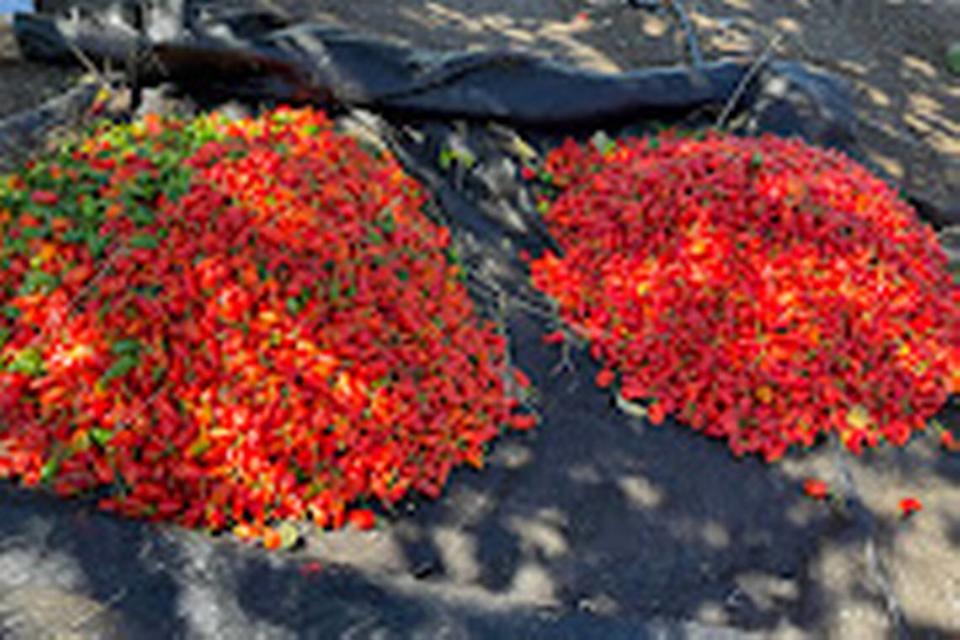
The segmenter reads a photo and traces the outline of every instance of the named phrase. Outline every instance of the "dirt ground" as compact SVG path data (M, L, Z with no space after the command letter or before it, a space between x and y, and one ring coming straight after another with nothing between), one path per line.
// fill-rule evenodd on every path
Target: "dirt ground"
M517 311L511 328L517 362L530 371L543 402L543 429L497 445L490 467L482 473L458 472L446 497L367 535L350 532L314 537L293 557L278 559L174 530L125 522L0 486L0 636L12 611L27 631L43 626L82 637L547 637L834 638L960 638L960 458L937 455L928 442L843 463L830 452L792 458L774 469L730 457L722 446L672 426L656 429L614 410L605 396L585 383L596 371L583 353L574 358L574 372L552 373L559 355L539 342L539 323ZM871 159L908 189L942 206L960 202L960 78L948 75L943 64L947 46L960 40L960 2L876 0L687 0L683 5L706 57L775 55L815 63L851 80L863 141ZM309 0L257 0L260 6L442 48L508 46L600 70L689 63L686 34L674 9L640 10L612 0ZM30 107L70 83L72 73L10 61L16 53L0 29L0 116ZM811 503L802 497L802 478L813 475L855 491L868 514ZM896 518L896 499L916 494L926 501L925 511L905 523ZM960 421L956 407L943 420Z

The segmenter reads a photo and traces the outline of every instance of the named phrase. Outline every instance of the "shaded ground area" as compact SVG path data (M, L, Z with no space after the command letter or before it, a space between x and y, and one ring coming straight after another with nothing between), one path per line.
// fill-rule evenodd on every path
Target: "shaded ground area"
M537 431L498 442L487 470L457 472L441 501L409 506L374 532L308 533L305 546L291 553L270 554L171 528L124 521L3 485L0 490L0 629L27 639L53 631L85 637L397 637L724 638L728 637L947 638L960 634L960 459L938 453L928 437L901 451L874 451L857 460L827 449L771 467L730 456L725 447L670 424L655 428L620 411L591 382L597 369L582 353L565 360L559 348L542 346L543 320L511 305L508 315L515 362L532 375L543 422ZM942 48L960 37L960 9L951 3L906 6L895 2L769 2L728 0L685 3L709 56L719 53L761 54L775 31L785 34L775 48L841 71L856 83L865 141L876 162L911 186L946 200L956 187L958 87L941 69ZM390 2L285 3L287 9L437 46L508 44L602 69L677 62L687 54L675 14L613 9L613 3L442 0ZM51 71L34 85L18 79L39 77L40 70L15 66L17 76L0 71L0 111L19 109L57 91L67 74ZM825 479L849 500L829 507L803 498L801 484L808 475ZM927 508L911 521L897 519L897 501L910 494L922 498ZM960 425L960 412L953 406L941 416L945 424ZM573 19L586 9L590 20Z

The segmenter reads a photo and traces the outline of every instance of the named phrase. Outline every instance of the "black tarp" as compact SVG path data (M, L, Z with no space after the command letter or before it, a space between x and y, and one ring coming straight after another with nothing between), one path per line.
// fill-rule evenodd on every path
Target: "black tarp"
M799 63L734 61L615 74L593 73L512 52L437 52L418 49L323 25L290 24L272 14L193 15L172 25L124 4L71 16L18 16L15 25L23 50L37 59L72 63L78 49L92 60L111 59L142 92L179 97L183 108L203 108L239 101L248 107L288 102L323 106L368 144L389 146L432 194L431 212L451 226L469 270L471 289L486 311L503 321L514 361L533 377L543 422L536 432L507 438L496 446L488 470L457 473L441 501L416 505L375 533L308 534L304 548L281 557L177 530L126 522L6 487L0 519L0 617L12 625L5 593L82 594L110 610L83 623L103 626L103 637L728 638L786 634L821 635L841 618L861 618L866 632L944 634L904 615L885 563L897 561L889 520L863 506L918 482L947 501L960 476L957 458L930 459L929 443L851 461L829 449L774 467L732 458L723 446L671 425L657 429L614 408L608 396L590 385L596 368L583 353L564 354L539 342L552 323L549 304L528 287L517 250L539 251L551 243L518 176L521 164L570 135L586 141L600 129L612 137L672 126L692 129L712 125L724 114L733 132L796 135L862 159L847 89L839 79ZM803 476L848 478L846 505L830 510L801 498ZM951 551L920 536L933 559ZM304 569L317 557L326 565L317 575ZM928 207L927 220L944 223L943 213ZM31 618L19 607L20 628L30 630ZM944 419L957 420L955 408L944 411Z

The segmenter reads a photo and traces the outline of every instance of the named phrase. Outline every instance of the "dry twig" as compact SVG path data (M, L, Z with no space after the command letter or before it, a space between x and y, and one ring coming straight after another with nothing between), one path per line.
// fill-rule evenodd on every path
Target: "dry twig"
M721 129L725 127L730 117L752 81L769 60L775 49L783 39L782 34L777 33L770 40L767 45L761 53L754 61L743 77L740 82L731 95L715 124L716 128Z

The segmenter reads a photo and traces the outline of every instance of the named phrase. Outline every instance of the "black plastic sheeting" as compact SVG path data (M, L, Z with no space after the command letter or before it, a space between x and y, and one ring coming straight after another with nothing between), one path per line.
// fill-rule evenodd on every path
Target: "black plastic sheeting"
M175 5L185 17L174 25L163 11L133 12L130 3L120 2L97 11L73 12L69 16L17 14L13 25L25 55L38 60L76 63L78 50L93 61L110 60L138 87L170 84L203 108L226 102L314 104L342 110L364 107L388 118L392 126L411 119L447 123L455 118L484 123L493 121L514 127L526 140L548 142L544 134L575 135L602 129L614 135L655 122L693 127L711 125L723 109L729 109L734 131L750 134L762 132L800 136L814 144L837 148L865 162L857 143L856 122L844 81L797 62L773 61L756 66L750 61L711 62L698 67L654 68L614 74L597 73L510 51L446 52L418 49L376 37L318 24L287 24L284 18L265 12L235 12L210 17L179 2L169 0L160 7ZM960 211L944 211L929 203L905 194L931 224L937 227L960 223Z
M268 13L232 13L212 18L190 12L177 30L115 8L61 16L17 15L13 25L23 51L31 57L54 62L76 61L78 50L92 60L111 60L114 67L125 68L129 80L146 93L178 94L198 109L238 101L251 105L286 103L318 105L360 121L377 143L390 147L435 196L438 214L460 232L467 259L499 266L485 269L484 276L521 289L525 280L515 256L518 248L537 254L552 243L518 178L520 165L569 136L586 139L601 129L611 136L647 132L667 126L695 129L713 125L723 113L729 129L747 134L766 132L799 136L814 144L840 149L862 161L846 87L841 80L799 63L780 60L760 65L735 61L710 62L700 67L651 68L615 74L592 72L512 51L447 52L425 50L320 24L290 24ZM174 39L157 39L157 32L177 34Z
M14 24L26 54L37 59L61 61L73 59L75 47L94 59L108 58L122 64L133 63L142 82L173 81L191 94L208 100L241 98L287 102L317 102L373 108L382 112L447 119L462 117L534 126L596 126L599 122L625 122L686 112L720 101L732 94L747 69L744 64L716 63L699 71L654 69L620 74L603 74L557 65L529 55L510 52L473 52L453 54L421 50L321 25L282 26L281 21L262 15L241 15L211 23L197 22L186 38L154 43L114 14L112 21L100 23L97 18L55 18L19 14Z
M5 495L0 535L8 541L0 561L30 576L23 584L82 590L120 615L120 637L378 637L739 638L789 627L806 635L821 635L837 595L813 566L820 549L874 543L872 515L828 515L804 502L798 479L754 461L735 461L722 446L675 427L653 430L610 406L609 398L589 385L596 366L577 351L565 359L539 341L552 324L550 304L530 288L517 251L539 252L553 245L519 176L520 167L569 135L585 141L602 129L610 137L651 132L670 125L690 130L713 125L723 113L733 132L798 136L859 158L854 114L843 81L796 62L712 62L695 69L680 67L602 75L511 52L452 53L422 50L322 25L288 25L279 17L253 12L156 25L118 9L63 17L20 15L14 23L23 50L35 59L75 62L77 49L93 60L111 59L145 96L176 96L181 109L204 108L239 102L249 109L282 102L324 106L367 145L389 147L434 196L430 211L453 229L473 293L487 313L504 323L516 363L532 375L544 422L536 433L506 439L484 473L457 472L447 497L389 525L379 534L400 546L405 560L397 567L362 534L310 535L301 554L279 559L181 532L125 522L20 492ZM341 536L348 541L333 563L370 555L389 569L326 569L318 577L305 578L300 564ZM516 596L521 574L533 565L555 581L554 604L544 610ZM854 567L874 604L850 603L854 615L897 610L896 601L865 569ZM740 582L743 575L760 575L798 589L772 609ZM474 577L457 576L457 545L443 541L451 531L472 541L480 568ZM87 577L84 587L44 578L41 569L62 559ZM926 473L922 454L894 451L882 455L906 475ZM725 607L733 630L693 624L707 606ZM540 548L518 529L525 522L566 542ZM956 458L939 463L929 481L950 483L960 476ZM38 558L32 521L56 523ZM835 462L823 451L802 462L821 471ZM733 541L706 545L698 535L716 528ZM876 483L867 466L854 461L850 477ZM930 206L920 212L937 225L951 221ZM787 510L806 513L805 525L786 517ZM893 619L888 631L909 631L902 619ZM488 510L469 507L482 497ZM469 597L448 599L462 588Z

